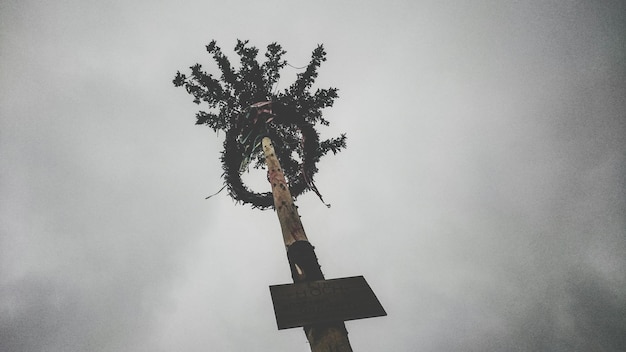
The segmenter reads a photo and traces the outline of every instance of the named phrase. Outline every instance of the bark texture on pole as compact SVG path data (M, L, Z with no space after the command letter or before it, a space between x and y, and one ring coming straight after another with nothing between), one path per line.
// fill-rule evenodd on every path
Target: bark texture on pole
M320 280L324 279L313 247L308 240L301 222L297 209L290 192L270 138L264 136L262 143L268 169L268 180L271 184L275 210L278 216L294 282L302 282ZM336 322L309 326L305 326L304 330L310 345L312 352L352 352L344 322Z
M271 184L275 210L278 215L285 245L288 246L297 241L308 241L294 202L290 192L278 159L270 138L264 136L262 143L268 169L268 180Z

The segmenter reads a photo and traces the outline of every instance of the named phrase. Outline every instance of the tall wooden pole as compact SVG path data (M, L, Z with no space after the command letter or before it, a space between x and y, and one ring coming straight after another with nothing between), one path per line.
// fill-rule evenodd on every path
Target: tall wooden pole
M268 179L271 185L275 209L278 216L294 283L320 280L324 279L313 247L308 240L299 216L297 209L290 192L270 138L264 136L262 143L268 169ZM343 321L309 326L305 326L304 330L310 345L312 352L352 352L344 322Z

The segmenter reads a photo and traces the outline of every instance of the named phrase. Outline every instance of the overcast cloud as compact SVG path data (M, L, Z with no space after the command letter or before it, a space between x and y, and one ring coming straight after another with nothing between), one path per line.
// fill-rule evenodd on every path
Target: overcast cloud
M625 351L626 347L626 4L621 1L263 1L59 1L5 0L0 3L0 351L109 351L310 351L302 329L277 330L268 285L289 283L291 279L276 214L234 204L225 193L204 200L222 186L219 156L224 136L194 125L197 108L183 89L171 85L175 73L197 63L216 70L203 47L213 38L233 60L236 39L248 39L260 49L277 40L288 52L286 57L295 67L305 66L315 45L323 43L328 53L316 86L339 88L340 97L325 116L332 124L321 132L329 136L348 133L348 149L322 160L316 184L332 207L328 209L311 193L297 199L303 222L327 278L365 275L389 316L346 323L354 351ZM287 66L278 85L286 88L299 71ZM247 176L259 191L267 191L262 173Z

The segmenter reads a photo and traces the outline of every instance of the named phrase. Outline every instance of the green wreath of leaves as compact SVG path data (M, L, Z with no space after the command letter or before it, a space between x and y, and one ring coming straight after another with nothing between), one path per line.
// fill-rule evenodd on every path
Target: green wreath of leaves
M240 59L239 69L235 69L213 39L206 48L216 62L221 74L219 79L204 71L200 64L192 65L190 77L178 71L173 81L175 86L184 88L193 98L194 103L208 105L208 109L199 111L196 115L196 124L209 126L216 132L221 130L227 132L221 157L224 181L232 198L239 202L251 204L255 208L265 209L273 206L273 198L270 192L260 193L249 190L241 181L241 172L253 162L257 168L265 162L259 145L263 136L269 136L272 140L293 196L296 197L311 189L322 199L312 179L318 170L316 166L321 157L331 151L335 154L346 147L346 135L321 141L315 128L317 124L330 125L322 116L322 109L332 106L338 96L336 88L310 90L318 74L317 69L326 59L326 52L321 44L312 52L311 60L304 71L297 74L296 81L282 92L276 93L271 91L280 78L280 72L288 63L282 58L286 53L278 43L269 44L265 53L266 60L261 64L257 59L258 49L239 39L234 49Z

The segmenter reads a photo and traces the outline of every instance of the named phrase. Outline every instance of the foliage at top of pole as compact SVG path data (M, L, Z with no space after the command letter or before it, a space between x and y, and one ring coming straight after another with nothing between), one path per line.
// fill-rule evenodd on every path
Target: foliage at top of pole
M271 192L258 193L250 190L242 183L241 174L253 163L255 168L263 165L264 161L260 140L267 135L272 141L294 198L311 189L322 199L313 181L319 159L330 151L335 154L346 146L346 137L344 133L338 137L320 141L316 125L330 125L322 116L322 109L333 105L334 99L338 97L336 88L318 89L311 91L318 74L317 70L326 59L326 52L321 44L313 50L310 62L302 72L298 73L295 82L281 92L273 91L280 80L280 72L288 63L282 57L286 53L278 43L268 44L263 63L256 60L259 50L245 41L238 40L234 49L240 60L238 68L234 67L213 39L206 48L221 72L219 78L203 70L202 64L191 65L189 75L177 72L173 82L176 87L184 87L193 98L194 103L208 107L196 114L196 124L209 126L216 132L223 130L226 134L221 159L224 172L224 181L232 198L239 202L251 204L255 208L265 209L274 205Z

